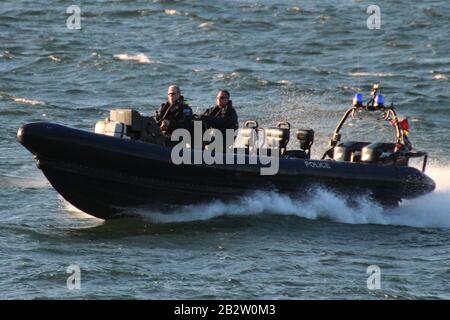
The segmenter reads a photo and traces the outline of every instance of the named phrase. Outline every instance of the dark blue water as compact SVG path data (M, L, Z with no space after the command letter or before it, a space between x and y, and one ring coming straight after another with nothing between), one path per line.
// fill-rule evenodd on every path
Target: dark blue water
M237 298L313 298L382 298L450 298L450 102L450 41L450 4L446 1L378 1L381 11L381 30L369 30L366 26L368 1L237 1L81 1L81 30L69 30L66 25L68 1L6 1L0 3L0 286L0 297L10 299L55 298ZM356 91L368 93L373 83L380 83L388 103L394 101L401 116L408 116L412 127L410 137L415 147L429 152L431 162L428 172L438 184L433 194L405 202L397 209L387 212L363 198L357 207L349 207L336 195L320 189L308 203L277 194L257 192L234 203L214 202L198 206L180 208L171 213L142 211L142 218L106 222L91 218L68 205L51 187L35 165L32 157L15 139L20 124L36 121L50 121L88 130L112 108L132 106L143 113L152 113L165 98L167 85L177 83L198 113L210 106L219 87L229 89L241 120L257 119L264 127L287 119L296 127L313 127L316 131L315 156L323 154L331 132ZM381 290L368 290L366 268L377 264L381 269ZM66 285L68 265L81 267L81 290L69 290ZM370 140L377 139L381 125L370 122L354 131Z

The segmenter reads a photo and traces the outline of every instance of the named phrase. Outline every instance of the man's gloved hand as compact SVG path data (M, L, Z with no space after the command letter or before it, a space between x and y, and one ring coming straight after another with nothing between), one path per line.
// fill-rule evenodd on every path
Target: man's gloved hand
M160 129L163 131L167 131L169 127L170 123L170 121L168 120L163 120L160 125Z

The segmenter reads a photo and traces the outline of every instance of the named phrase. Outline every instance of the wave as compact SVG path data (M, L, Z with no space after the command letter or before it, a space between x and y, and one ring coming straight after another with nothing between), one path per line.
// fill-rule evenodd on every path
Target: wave
M50 55L49 54L48 59L54 62L61 62L62 59L59 57L55 55Z
M387 210L365 197L358 198L355 205L348 205L346 200L334 193L321 188L317 189L313 197L307 201L274 192L257 192L251 195L245 196L232 203L220 201L205 204L184 206L167 213L137 210L138 214L153 222L160 223L188 222L206 220L222 216L280 215L290 215L308 219L326 219L341 223L356 224L374 224L407 226L423 228L450 228L450 166L443 167L433 167L428 170L428 174L437 182L437 189L433 193L416 199L403 201L398 208Z
M181 13L174 9L165 9L164 12L165 14L170 15L181 15Z
M44 101L37 100L25 98L23 97L12 97L12 100L19 103L28 105L37 106L42 106L46 104Z
M433 76L433 80L448 80L448 77L446 75L442 74L437 74Z
M124 54L117 54L113 56L114 59L122 61L135 61L142 64L148 64L155 63L155 61L150 60L146 55L142 53L139 53L134 55Z
M361 77L369 76L378 77L392 77L396 75L392 73L381 73L363 72L350 72L349 74L350 76Z
M214 24L214 22L210 21L206 22L204 22L199 25L199 28L211 28Z
M41 174L34 176L20 176L0 175L0 187L4 188L8 188L13 187L23 189L35 189L50 188L50 184L45 178L43 174Z
M302 8L295 6L288 9L289 14L290 13L302 13L304 10Z
M8 51L2 51L4 52L0 53L0 58L9 59L13 59L15 56Z
M391 224L396 224L417 227L450 228L450 165L444 166L430 166L427 170L427 174L433 178L437 185L436 190L432 193L416 199L407 200L398 208L393 211L393 214L390 219Z

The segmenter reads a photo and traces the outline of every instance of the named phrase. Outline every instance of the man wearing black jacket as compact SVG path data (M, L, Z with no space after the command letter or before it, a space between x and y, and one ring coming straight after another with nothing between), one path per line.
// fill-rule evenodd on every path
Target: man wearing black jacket
M216 106L212 107L204 112L200 118L205 122L207 129L213 128L221 131L224 138L225 136L226 129L232 129L236 130L238 127L238 117L230 99L230 93L226 90L220 90L216 97Z
M232 101L230 99L230 93L226 90L220 90L216 97L216 105L207 110L201 115L201 119L203 122L206 129L215 129L219 130L222 134L224 152L233 145L234 141L227 141L226 136L226 130L231 129L236 130L238 127L238 117L236 112L232 105Z
M160 110L156 112L156 120L159 125L161 129L166 135L170 135L173 131L179 128L183 128L191 131L193 123L193 113L191 108L188 103L184 99L178 86L172 85L168 89L168 99L166 103L161 104Z

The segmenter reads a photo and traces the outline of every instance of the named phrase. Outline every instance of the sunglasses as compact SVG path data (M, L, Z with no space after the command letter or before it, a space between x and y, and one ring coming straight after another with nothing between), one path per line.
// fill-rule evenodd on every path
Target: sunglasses
M179 94L179 92L175 92L175 93L172 92L167 94L170 96L173 96Z
M222 100L226 100L229 98L225 96L221 96L216 98L218 98L218 99Z

